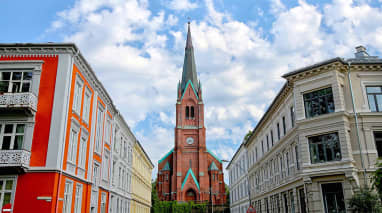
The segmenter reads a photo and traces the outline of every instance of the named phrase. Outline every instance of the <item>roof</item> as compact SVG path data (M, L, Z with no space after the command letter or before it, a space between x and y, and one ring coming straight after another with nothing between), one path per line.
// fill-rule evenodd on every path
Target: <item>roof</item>
M136 140L137 143L143 152L146 158L147 158L149 162L152 166L153 168L154 166L154 165L151 160L147 154L145 150L142 146L138 140Z
M193 178L194 182L196 185L199 191L200 191L200 187L198 181L195 176L191 168L189 168L189 169L185 177L185 178L182 183L181 190L183 190L185 184L190 174L191 174L192 178Z
M297 69L293 71L287 73L282 76L284 78L286 78L293 75L306 71L312 69L328 64L339 61L340 62L344 64L346 64L346 61L343 59L339 57L334 58L330 59L329 59L312 65Z
M171 154L173 153L174 149L173 147L166 155L159 160L158 159L158 164L159 164L164 160Z
M185 54L183 68L181 86L181 91L182 93L185 89L188 82L189 81L191 81L196 88L195 88L198 92L199 88L198 81L197 77L195 61L193 48L191 34L190 27L190 23L188 23L188 29L186 45L185 50Z
M214 162L213 161L210 165L208 170L211 171L219 171L219 170Z
M215 159L221 163L223 162L215 155L215 154L210 151L211 150L206 149L208 153L212 155Z
M168 161L167 161L164 167L161 171L171 171L171 169Z

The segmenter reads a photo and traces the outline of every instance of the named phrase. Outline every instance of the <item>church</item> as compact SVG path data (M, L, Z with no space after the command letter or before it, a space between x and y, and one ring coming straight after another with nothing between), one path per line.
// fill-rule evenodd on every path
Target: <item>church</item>
M202 88L197 76L192 42L190 28L190 23L188 23L188 28L183 69L181 82L179 82L177 90L176 113L176 121L174 147L163 158L158 161L158 169L157 188L159 199L163 201L173 201L186 202L190 201L199 202L210 202L217 205L226 203L225 187L222 161L210 151L206 148L206 129L204 125L204 105L202 95Z

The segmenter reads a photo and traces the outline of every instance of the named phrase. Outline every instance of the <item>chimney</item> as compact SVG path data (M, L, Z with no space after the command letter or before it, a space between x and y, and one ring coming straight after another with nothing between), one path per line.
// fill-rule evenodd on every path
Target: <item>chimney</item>
M356 49L355 58L364 58L369 56L370 55L366 52L366 48L365 47L361 45L362 46L358 46L354 49Z

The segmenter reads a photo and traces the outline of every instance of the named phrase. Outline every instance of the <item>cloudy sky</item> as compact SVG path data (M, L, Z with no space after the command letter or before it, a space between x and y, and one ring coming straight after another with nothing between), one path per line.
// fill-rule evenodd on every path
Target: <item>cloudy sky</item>
M207 132L207 146L221 158L230 160L248 130L253 129L284 82L280 75L304 66L337 56L346 58L353 57L354 46L365 45L371 55L382 55L382 0L369 1L365 0L322 0L318 1L310 0L167 0L72 0L62 1L40 0L29 1L11 0L0 0L0 43L25 42L73 42L77 44L118 107L155 164L174 144L174 133L176 93L177 82L181 79L181 73L184 54L187 20L190 19L198 75L203 86Z

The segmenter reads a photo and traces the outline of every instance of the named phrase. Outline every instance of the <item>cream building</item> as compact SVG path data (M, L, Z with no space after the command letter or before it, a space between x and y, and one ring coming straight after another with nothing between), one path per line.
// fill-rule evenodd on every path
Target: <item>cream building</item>
M361 46L356 48L355 58L346 60L339 58L335 58L288 73L283 76L287 81L253 131L252 136L244 143L248 154L250 191L250 201L258 212L345 212L349 211L348 199L361 187L370 184L370 175L375 169L376 162L382 155L382 60L367 54L365 48Z
M131 183L132 189L132 200L130 209L132 213L149 213L151 208L151 195L152 189L151 180L152 170L154 166L150 159L139 142L140 141L136 141L133 150L133 166L132 185Z

